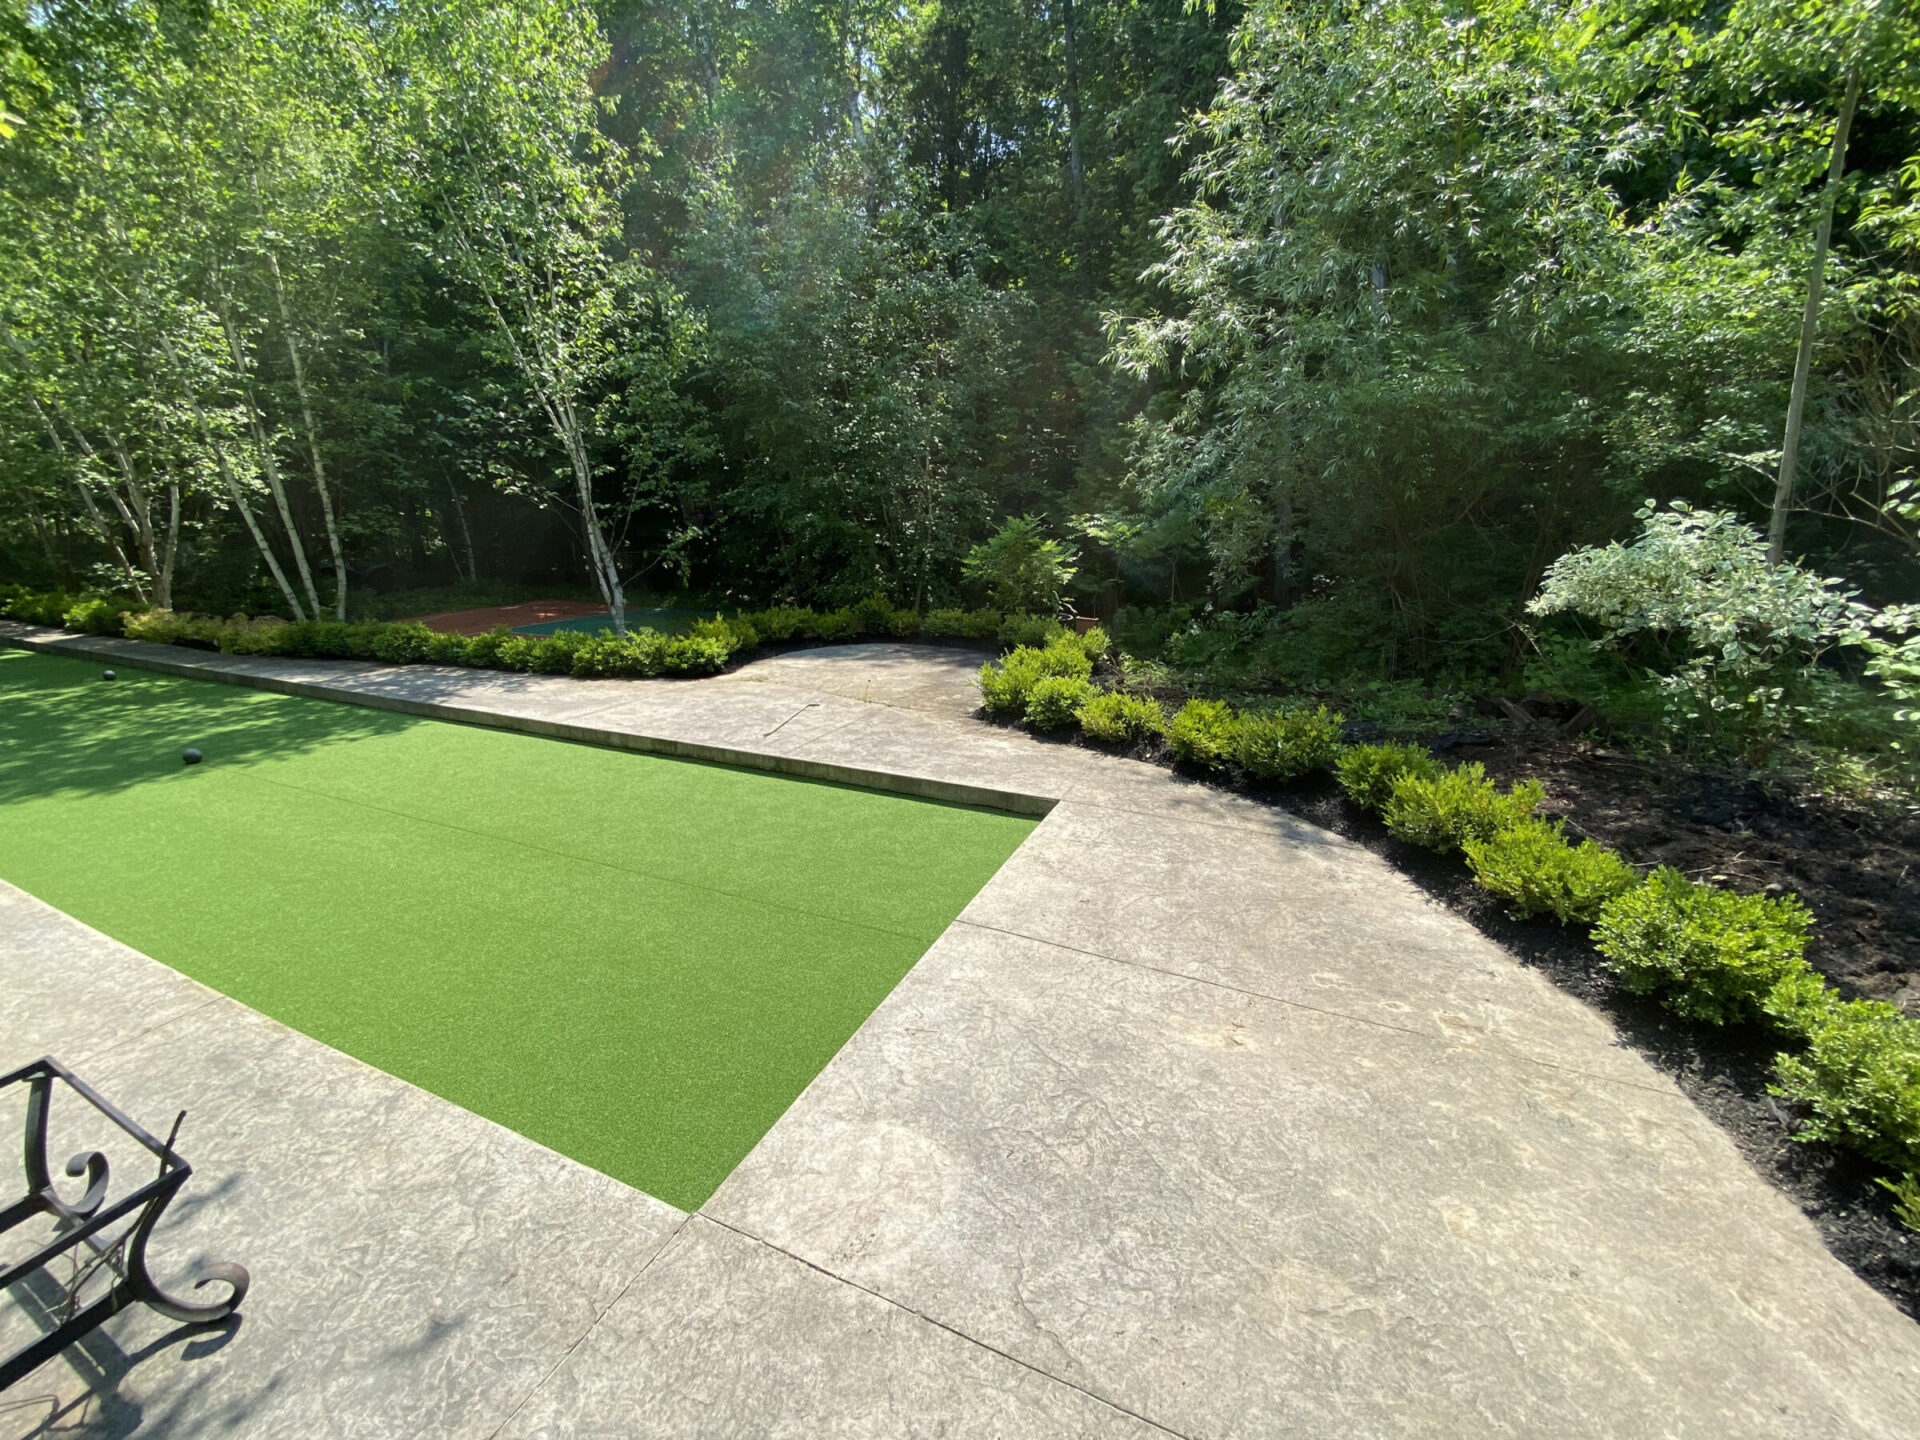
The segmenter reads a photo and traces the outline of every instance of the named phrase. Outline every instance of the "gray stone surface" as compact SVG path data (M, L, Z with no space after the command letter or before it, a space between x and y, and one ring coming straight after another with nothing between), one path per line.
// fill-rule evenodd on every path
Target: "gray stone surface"
M774 684L867 703L922 711L955 719L970 716L980 703L976 675L989 654L978 649L920 644L861 643L801 650L750 662L728 676L724 684Z
M154 1274L166 1284L181 1281L203 1259L233 1259L250 1269L254 1285L237 1322L215 1331L184 1330L140 1307L116 1317L92 1340L0 1396L0 1436L234 1435L304 1437L490 1436L582 1337L685 1218L676 1210L218 996L196 1005L204 989L0 884L0 1070L52 1051L149 1130L165 1134L177 1109L189 1111L179 1146L196 1171L153 1242ZM56 1109L55 1153L95 1144L99 1131ZM9 1196L19 1189L18 1148L8 1137L1 1173ZM5 1306L0 1343L19 1343L24 1306ZM6 1137L18 1135L18 1107L0 1114ZM97 1039L73 1031L73 1016L90 1017ZM138 1153L116 1145L109 1156L131 1164Z
M143 1033L223 999L218 993L61 914L0 880L0 1069L9 1070L48 1053L76 1068L117 1046L136 1041ZM11 1151L10 1133L0 1129L0 1147Z
M784 1440L985 1436L1148 1440L1166 1433L1024 1365L982 1348L908 1311L712 1222L695 1217L502 1432L502 1440L621 1440L641 1436Z
M72 1044L152 1122L190 1103L186 1152L206 1166L207 1200L183 1218L171 1257L223 1256L254 1264L260 1287L233 1337L165 1340L149 1319L122 1317L98 1384L119 1399L59 1413L75 1433L650 1435L1107 1435L1163 1429L1186 1436L1911 1437L1920 1431L1920 1330L1827 1254L1810 1222L1744 1164L1729 1140L1588 1009L1536 977L1370 854L1262 805L1145 766L959 719L961 662L845 650L792 655L707 682L601 683L447 670L160 655L170 669L417 712L1025 807L1048 818L692 1221L282 1029L66 922L19 925L34 905L0 889L0 1060ZM375 1150L355 1174L351 1135L425 1135L425 1149ZM78 652L147 663L155 647L82 640ZM313 1216L278 1234L255 1213L299 1214ZM45 1408L81 1393L66 1369Z
M1826 1254L1810 1224L1742 1164L1727 1139L1674 1091L1573 1077L1560 1070L968 926L951 929L705 1207L708 1214L1018 1359L1189 1436L1910 1437L1920 1394L1920 1331Z
M1428 898L1383 860L1355 844L1281 813L1265 830L1069 801L1057 806L962 914L968 922L1462 1044L1483 1044L1590 1073L1647 1084L1648 1071L1638 1057L1618 1048L1611 1027Z

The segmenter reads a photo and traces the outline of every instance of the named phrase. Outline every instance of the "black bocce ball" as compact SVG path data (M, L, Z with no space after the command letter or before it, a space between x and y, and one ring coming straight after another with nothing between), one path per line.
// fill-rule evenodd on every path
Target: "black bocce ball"
M117 679L116 672L110 669L102 671L101 678L106 681L112 681Z
M196 748L188 748L183 750L181 758L184 764L191 765L201 763L203 757L201 752Z

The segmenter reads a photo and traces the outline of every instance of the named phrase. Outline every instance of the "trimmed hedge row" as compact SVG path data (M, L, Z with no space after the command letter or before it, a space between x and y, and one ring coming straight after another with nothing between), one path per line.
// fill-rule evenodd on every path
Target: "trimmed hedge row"
M91 591L76 595L63 590L35 591L19 586L0 586L0 617L26 623L61 627L90 634L111 635L121 633L121 616L140 607L134 602L102 592Z
M921 612L897 608L880 595L834 612L783 606L697 621L684 636L637 628L625 636L564 631L548 636L520 636L503 629L474 637L449 635L409 622L284 621L275 617L218 617L140 607L125 599L95 592L83 596L0 586L0 618L238 654L377 660L387 663L432 663L597 678L709 675L764 643L811 639L831 642L874 637L993 641L1017 647L1043 647L1072 633L1051 617L949 609Z
M1192 700L1170 718L1158 700L1100 690L1091 680L1094 663L1108 652L1111 641L1098 627L1081 636L1062 631L1041 644L1024 644L982 667L979 676L983 709L992 717L1023 722L1042 732L1078 728L1091 739L1107 745L1127 746L1162 737L1178 760L1203 769L1218 770L1232 764L1263 780L1287 780L1333 763L1339 751L1341 717L1325 709L1240 714L1221 701Z
M1195 698L1170 717L1155 699L1099 691L1091 682L1092 662L1106 647L1098 633L1015 650L980 673L986 712L1051 731L1076 723L1094 742L1128 746L1159 736L1179 763L1216 774L1234 765L1258 779L1287 780L1331 765L1342 791L1404 841L1463 856L1476 882L1520 916L1550 916L1563 924L1588 924L1602 960L1630 992L1654 997L1677 1015L1699 1024L1761 1023L1800 1048L1777 1056L1772 1092L1802 1106L1809 1117L1796 1137L1849 1147L1900 1174L1885 1184L1903 1223L1920 1231L1920 1024L1884 1002L1844 1001L1804 959L1805 940L1813 918L1796 896L1740 895L1661 866L1644 876L1612 850L1588 839L1573 844L1562 825L1535 814L1545 795L1533 780L1502 791L1476 763L1447 768L1416 745L1341 745L1340 716L1321 709L1244 713L1223 702Z
M311 621L292 622L236 616L229 620L149 610L126 616L123 631L132 639L219 649L230 654L332 659L369 659L394 664L427 663L595 678L705 675L719 671L735 653L734 637L712 622L704 622L688 635L668 636L643 628L624 636L563 631L550 636L522 636L501 628L472 638L445 633L412 623Z

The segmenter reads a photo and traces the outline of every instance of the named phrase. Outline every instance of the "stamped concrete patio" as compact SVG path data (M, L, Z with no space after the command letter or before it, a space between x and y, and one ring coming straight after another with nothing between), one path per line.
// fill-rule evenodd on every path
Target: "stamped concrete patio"
M1046 814L1034 833L698 1214L687 1216L264 1018L0 885L0 1068L54 1052L153 1127L187 1107L192 1198L155 1243L160 1271L224 1257L249 1265L255 1285L237 1324L194 1333L136 1311L0 1399L0 1435L323 1436L1184 1436L1913 1437L1920 1412L1920 1329L1828 1255L1808 1220L1745 1165L1728 1138L1590 1011L1524 968L1363 849L1271 810L1139 765L983 726L963 715L973 655L894 646L801 652L706 682L588 682L429 668L253 660L15 630L15 638L77 654L454 719L744 764Z

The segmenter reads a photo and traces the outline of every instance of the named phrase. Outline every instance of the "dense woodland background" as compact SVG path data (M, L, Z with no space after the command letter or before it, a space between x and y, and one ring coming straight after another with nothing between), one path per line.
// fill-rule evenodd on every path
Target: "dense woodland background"
M383 593L456 583L470 596L567 585L691 596L713 605L974 602L962 560L1009 518L1027 516L1077 556L1068 600L1117 621L1136 650L1236 656L1250 685L1510 673L1543 657L1523 608L1557 555L1629 533L1646 498L1718 507L1767 523L1823 199L1835 205L1787 549L1881 605L1920 597L1920 271L1920 43L1912 10L1888 0L1490 0L1486 3L1122 0L689 0L493 0L9 0L0 36L0 582L110 587L183 610L376 614ZM1824 183L1850 86L1856 98L1838 185Z

